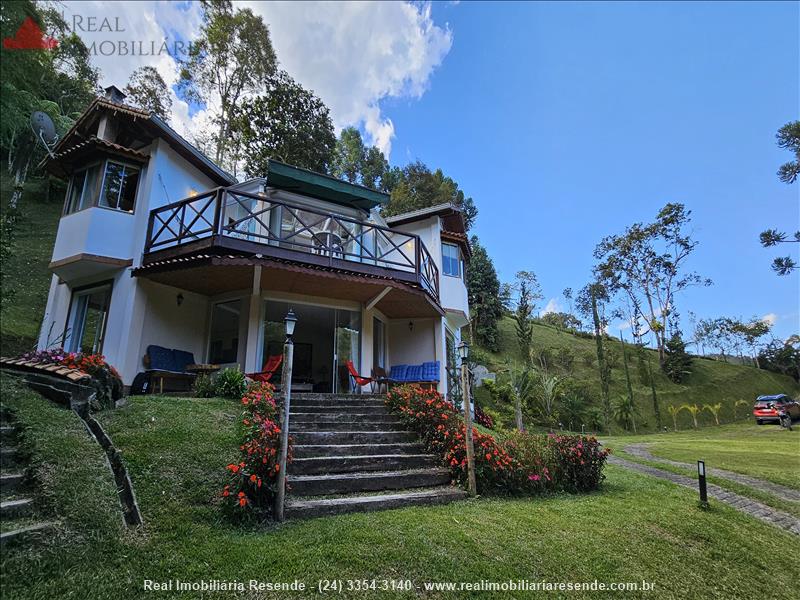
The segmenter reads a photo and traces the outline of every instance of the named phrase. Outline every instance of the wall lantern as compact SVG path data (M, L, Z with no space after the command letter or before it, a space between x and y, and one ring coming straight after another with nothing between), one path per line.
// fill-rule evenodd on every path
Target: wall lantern
M413 321L409 321L408 326L410 332L413 332L414 326L414 325Z
M469 353L469 344L463 340L458 347L458 353L460 358L462 362L467 360Z
M290 309L285 318L285 325L287 340L291 339L294 333L296 323L298 319L292 309Z
M181 306L184 300L184 297L182 293L178 293L176 297L176 300L177 306Z

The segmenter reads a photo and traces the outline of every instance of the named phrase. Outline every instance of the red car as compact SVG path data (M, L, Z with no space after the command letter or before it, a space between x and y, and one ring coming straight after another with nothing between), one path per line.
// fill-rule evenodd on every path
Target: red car
M753 408L753 415L758 425L762 425L766 421L780 422L779 413L781 410L786 412L792 419L800 419L800 403L783 394L768 396L760 396L757 398Z

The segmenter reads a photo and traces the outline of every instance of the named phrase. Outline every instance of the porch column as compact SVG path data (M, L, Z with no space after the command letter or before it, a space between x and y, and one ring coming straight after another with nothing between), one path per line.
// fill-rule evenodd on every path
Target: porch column
M262 270L261 266L255 265L253 273L253 284L249 303L245 361L245 372L250 373L259 372L262 366L258 364L259 347L258 346L261 323L261 280Z
M446 330L444 326L444 317L434 319L433 327L434 335L434 344L435 360L439 361L440 367L438 391L446 396L447 392L446 352Z

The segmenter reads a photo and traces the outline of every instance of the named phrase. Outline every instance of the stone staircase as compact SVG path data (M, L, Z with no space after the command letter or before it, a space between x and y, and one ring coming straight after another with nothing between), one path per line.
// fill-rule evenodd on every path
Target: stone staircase
M439 466L435 456L426 453L414 434L404 429L399 419L388 412L381 396L361 395L297 394L291 398L290 433L293 439L293 460L288 467L288 491L285 512L287 518L301 518L429 504L441 504L466 497L465 491L451 485L449 470Z
M13 413L0 406L0 544L4 548L12 543L32 541L43 535L54 526L48 522L43 522L36 518L34 503L30 496L24 472L25 468L24 461L16 445L17 435Z

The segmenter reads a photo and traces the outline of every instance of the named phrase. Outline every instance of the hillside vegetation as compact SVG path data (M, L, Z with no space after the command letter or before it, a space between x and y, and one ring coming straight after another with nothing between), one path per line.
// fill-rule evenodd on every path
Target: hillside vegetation
M792 378L748 366L723 362L707 358L695 357L691 375L681 384L672 383L659 369L657 352L645 349L645 355L649 355L662 417L662 424L672 429L672 418L667 410L668 405L696 404L701 407L705 404L721 403L720 423L748 418L754 398L758 395L784 393L797 397L800 388ZM544 350L549 359L549 371L584 384L591 390L595 406L601 406L601 394L595 340L590 337L579 336L536 321L533 325L533 345L536 352ZM630 372L636 404L640 414L637 425L640 431L655 431L656 425L650 386L646 374L646 368L641 368L637 349L632 345L626 344ZM508 369L508 364L521 363L513 320L507 316L499 322L499 352L490 352L480 347L476 348L477 361L500 375ZM622 345L618 339L606 339L606 348L611 350L611 376L610 397L612 402L627 393L622 356ZM504 425L513 426L513 406L495 402L484 387L475 391L478 404L499 413ZM715 425L714 417L709 411L703 411L697 415L699 426ZM692 417L683 410L676 420L680 429L692 428ZM622 428L615 424L613 431L623 432ZM743 400L747 404L736 406L737 400Z

